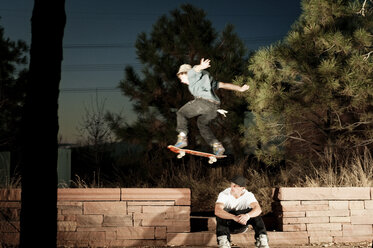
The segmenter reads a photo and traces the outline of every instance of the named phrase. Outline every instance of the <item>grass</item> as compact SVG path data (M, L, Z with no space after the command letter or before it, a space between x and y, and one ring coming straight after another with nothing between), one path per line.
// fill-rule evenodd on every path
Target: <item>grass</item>
M205 158L187 156L179 161L169 154L163 154L162 151L149 153L141 157L132 157L115 164L113 168L114 176L101 180L94 175L90 184L86 184L84 180L80 178L74 183L76 187L182 187L191 188L192 196L192 212L212 212L218 193L230 185L229 179L238 173L243 175L249 180L248 190L254 193L261 205L264 213L269 213L271 209L272 197L272 188L279 187L341 187L345 186L360 187L373 187L373 158L367 147L362 151L356 151L344 156L338 156L327 150L319 154L319 164L311 164L271 167L266 167L253 159L247 158L232 162L228 162L222 166L223 160L218 162L216 167L208 166Z
M342 156L327 150L319 154L319 164L287 165L275 167L266 167L253 159L245 158L238 161L218 161L213 168L207 164L207 159L191 156L187 156L181 160L175 159L174 154L165 153L163 149L136 156L124 156L119 158L110 166L108 164L104 174L101 170L93 170L85 175L76 175L70 187L90 188L95 187L173 187L190 188L192 193L192 212L204 212L213 211L214 206L218 193L230 185L229 179L238 174L244 175L249 181L247 189L254 193L261 205L264 214L271 212L272 194L272 188L279 187L373 187L373 159L368 147ZM13 179L7 188L20 187L20 179Z
M369 150L366 147L361 154L355 151L344 159L341 159L341 157L335 156L329 151L325 151L324 156L321 156L324 165L320 168L312 165L309 175L306 176L305 185L309 187L326 186L324 187L343 186L366 187L373 187L373 161L372 156Z

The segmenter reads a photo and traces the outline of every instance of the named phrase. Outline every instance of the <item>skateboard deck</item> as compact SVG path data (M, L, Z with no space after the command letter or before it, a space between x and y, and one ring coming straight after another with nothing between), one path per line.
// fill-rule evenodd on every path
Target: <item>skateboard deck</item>
M181 158L185 156L185 154L189 154L197 156L205 157L209 158L209 161L207 161L211 164L217 161L217 159L228 157L225 155L215 155L211 153L202 152L188 149L184 149L176 147L172 145L169 145L167 148L171 150L172 152L177 153L178 153L177 158Z

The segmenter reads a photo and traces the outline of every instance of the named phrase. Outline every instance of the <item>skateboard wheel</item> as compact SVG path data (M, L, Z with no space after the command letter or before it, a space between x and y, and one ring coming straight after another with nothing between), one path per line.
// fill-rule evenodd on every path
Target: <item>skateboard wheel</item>
M185 152L180 152L177 156L178 159L180 159L185 156Z
M216 157L210 157L209 160L209 164L212 164L217 161Z

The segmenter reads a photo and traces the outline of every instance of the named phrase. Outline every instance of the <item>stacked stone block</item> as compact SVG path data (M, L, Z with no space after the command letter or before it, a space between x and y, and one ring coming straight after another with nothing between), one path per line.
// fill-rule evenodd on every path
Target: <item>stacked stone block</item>
M19 201L21 196L21 191L18 189L11 190L0 190L0 247L14 246L19 244L20 230L20 218L21 202Z
M308 243L318 243L329 242L340 243L353 242L372 241L373 237L373 188L366 187L356 188L352 187L332 188L326 188L317 187L313 188L280 188L274 191L277 201L274 208L279 218L280 228L281 232L296 233L308 238Z
M109 247L142 246L166 246L167 233L184 232L190 232L190 189L155 188L149 189L142 188L110 189L58 189L58 217L57 224L58 228L57 241L59 247ZM4 246L11 245L17 245L19 241L20 190L0 190L0 210L8 216L0 218L0 244Z

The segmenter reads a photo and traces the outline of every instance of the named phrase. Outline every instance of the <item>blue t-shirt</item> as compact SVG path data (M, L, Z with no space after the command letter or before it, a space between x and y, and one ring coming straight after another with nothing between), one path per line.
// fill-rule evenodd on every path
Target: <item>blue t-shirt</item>
M209 100L212 100L217 102L220 103L220 100L214 91L219 88L219 82L213 79L207 71L203 70L199 72L195 71L194 67L193 69L189 70L187 74L189 82L189 84L188 88L192 95L197 98L201 98Z

